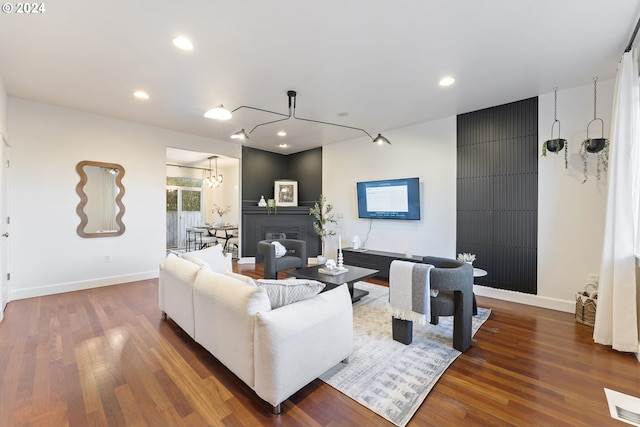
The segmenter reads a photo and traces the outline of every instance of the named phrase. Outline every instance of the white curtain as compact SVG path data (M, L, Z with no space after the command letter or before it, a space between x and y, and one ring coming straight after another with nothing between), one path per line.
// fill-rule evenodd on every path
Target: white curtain
M638 75L637 50L624 53L617 74L610 145L610 159L604 241L601 264L594 336L595 342L606 345L611 345L615 350L627 352L638 352L638 317L636 279L636 255L640 253L638 214L640 206L640 98Z

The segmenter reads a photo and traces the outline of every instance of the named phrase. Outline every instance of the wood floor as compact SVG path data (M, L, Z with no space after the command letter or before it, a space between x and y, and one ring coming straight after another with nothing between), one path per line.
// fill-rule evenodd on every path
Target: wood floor
M0 325L0 426L358 426L391 426L388 422L319 380L315 380L284 403L281 416L270 415L270 407L215 359L170 321L162 321L157 302L157 280L138 282L11 302ZM640 365L634 355L619 353L592 343L592 328L575 323L572 315L479 297L479 305L493 309L491 316L474 337L472 347L455 361L438 382L408 426L619 426L623 424L610 418L603 387L640 397ZM234 270L256 277L262 277L261 265L235 265Z

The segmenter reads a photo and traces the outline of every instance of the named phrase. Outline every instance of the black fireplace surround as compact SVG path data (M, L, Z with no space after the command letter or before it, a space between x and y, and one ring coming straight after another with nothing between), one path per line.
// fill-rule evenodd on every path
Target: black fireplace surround
M266 208L256 207L244 207L242 213L242 220L243 226L242 237L243 257L255 257L255 263L262 263L262 258L257 249L257 241L273 238L279 234L283 235L287 238L293 238L307 241L307 255L312 258L320 254L321 245L320 240L313 228L314 217L309 215L309 207L303 207L283 207L277 209L277 214L267 214Z
M256 257L256 263L262 263L262 258L256 249L258 241L280 235L307 241L307 253L309 257L315 257L321 253L321 241L313 229L314 217L309 215L309 210L319 198L322 191L322 147L288 155L269 152L248 147L242 147L242 192L243 204L241 213L242 229L241 235L242 243L242 257ZM274 197L274 181L283 179L298 181L298 207L277 207L276 212L268 214L266 208L256 206L263 195L265 199Z

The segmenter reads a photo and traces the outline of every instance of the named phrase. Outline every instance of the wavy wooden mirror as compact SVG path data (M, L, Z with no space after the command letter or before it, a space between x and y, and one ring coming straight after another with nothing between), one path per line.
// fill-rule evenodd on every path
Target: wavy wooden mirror
M80 198L76 211L81 220L77 230L78 235L86 238L119 236L124 233L125 229L122 218L126 209L122 201L125 191L122 181L125 172L123 167L119 164L90 161L82 161L77 164L76 170L80 176L80 181L76 187L76 191Z

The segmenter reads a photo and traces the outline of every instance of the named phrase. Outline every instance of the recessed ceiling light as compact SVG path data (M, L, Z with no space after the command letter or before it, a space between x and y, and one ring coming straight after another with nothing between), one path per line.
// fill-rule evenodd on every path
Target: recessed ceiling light
M278 131L277 134L278 136L283 137L287 135L287 133L285 131L281 130L282 131Z
M455 81L454 77L446 76L439 81L439 85L442 86L448 86L454 83Z
M136 98L145 100L148 99L149 99L149 94L144 91L135 91L133 94Z
M185 37L180 36L173 39L173 44L180 49L184 50L189 51L193 50L194 47L191 41Z
M278 147L281 148L287 148L290 146L287 144L279 144Z
M341 112L336 115L339 117L345 117L349 116L349 113L347 112Z

